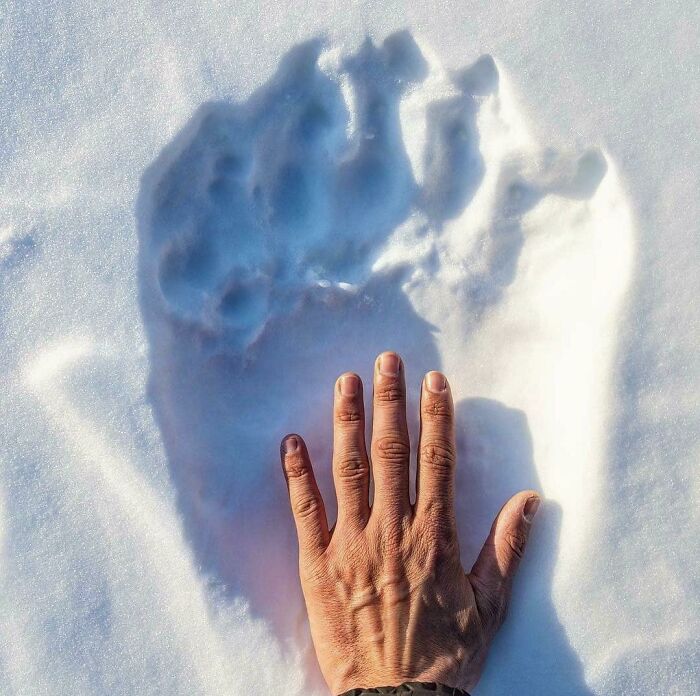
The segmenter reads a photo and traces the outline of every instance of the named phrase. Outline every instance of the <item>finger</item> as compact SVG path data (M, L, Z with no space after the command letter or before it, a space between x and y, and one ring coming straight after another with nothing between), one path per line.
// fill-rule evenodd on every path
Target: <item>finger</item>
M513 496L503 507L496 517L488 537L469 576L472 582L480 611L488 617L496 629L505 618L513 581L526 547L533 519L540 503L539 495L533 490L521 492Z
M282 464L289 492L291 506L297 530L300 554L312 557L320 555L325 549L329 540L329 533L323 501L317 485L304 441L299 435L288 435L283 439L281 447Z
M456 451L453 401L449 385L444 375L439 372L431 371L424 378L422 387L420 412L421 416L416 498L416 515L430 515L450 526L454 525L454 477L456 461Z
M409 466L410 448L406 414L405 376L401 358L395 352L383 352L375 363L374 376L373 421L371 451L372 469L375 485L375 505L380 509L391 512L406 513L410 510L409 491Z
M365 443L365 423L362 382L355 373L345 373L336 381L334 401L334 427L333 472L338 504L338 523L347 522L364 525L369 517L369 463Z

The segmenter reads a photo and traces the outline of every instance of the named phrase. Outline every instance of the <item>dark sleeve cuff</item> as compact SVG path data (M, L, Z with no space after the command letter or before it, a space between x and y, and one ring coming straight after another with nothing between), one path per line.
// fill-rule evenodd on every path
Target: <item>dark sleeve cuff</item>
M436 683L416 682L407 682L397 686L389 686L363 689L361 688L353 689L338 696L369 696L373 694L382 694L406 696L470 696L467 692L455 687L451 687Z

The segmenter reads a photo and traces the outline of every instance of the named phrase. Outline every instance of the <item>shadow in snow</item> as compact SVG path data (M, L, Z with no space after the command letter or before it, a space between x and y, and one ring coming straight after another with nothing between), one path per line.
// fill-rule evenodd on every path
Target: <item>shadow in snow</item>
M150 397L166 449L186 533L203 574L227 596L245 596L254 613L265 618L283 641L308 641L305 614L297 576L296 543L277 451L283 433L302 432L309 445L331 522L335 513L330 474L332 385L339 373L354 369L368 386L375 355L389 347L401 353L407 364L411 439L418 440L416 388L424 371L441 368L432 326L418 316L402 287L410 269L399 266L378 273L373 267L391 233L411 215L423 213L436 228L465 209L482 181L485 165L480 154L476 117L482 97L498 90L498 71L488 55L453 77L458 96L427 106L426 181L417 184L403 142L398 108L405 91L427 74L427 64L410 33L400 32L377 46L369 41L339 66L352 88L355 129L348 135L349 111L337 76L319 69L320 41L310 41L293 48L282 60L276 74L243 104L206 103L143 176L138 206L140 303L150 346ZM564 693L587 694L549 595L558 524L557 509L545 509L533 547L538 576L530 560L525 563L527 594L515 598L513 616L495 646L499 668L487 670L481 693L494 693L518 682L518 693L542 693L566 682ZM472 561L496 511L510 492L537 485L525 416L485 399L462 402L459 414L465 428L458 488L465 560ZM504 174L497 216L476 248L482 270L465 280L466 311L478 314L498 299L515 274L522 241L520 217L545 194L584 195L601 172L593 155L578 174L535 185Z
M585 683L581 662L571 647L551 599L551 586L556 558L562 511L556 503L545 500L539 510L515 585L508 618L496 637L481 680L474 695L515 693L535 696L544 693L586 696L592 693ZM541 490L533 458L532 442L526 416L522 411L509 408L497 401L483 398L464 399L456 405L459 458L457 473L457 513L463 564L467 570L471 567L500 507L510 496L524 489Z

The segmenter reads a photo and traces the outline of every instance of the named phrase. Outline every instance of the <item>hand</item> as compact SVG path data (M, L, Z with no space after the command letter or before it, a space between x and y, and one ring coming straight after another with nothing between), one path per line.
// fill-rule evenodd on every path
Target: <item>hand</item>
M421 392L421 419L415 504L409 499L409 447L404 369L398 354L382 353L375 363L371 460L367 457L362 382L356 374L346 373L335 384L333 473L338 503L336 527L330 529L304 441L297 435L288 435L282 442L282 459L299 540L300 575L314 644L321 669L333 695L352 689L397 685L406 681L436 682L468 690L478 681L490 643L505 617L513 579L525 547L532 519L540 503L536 491L522 491L510 499L499 512L471 573L465 574L461 565L454 510L454 472L456 461L453 400L445 376L431 371L424 379ZM370 471L374 480L374 499L371 508L369 499Z

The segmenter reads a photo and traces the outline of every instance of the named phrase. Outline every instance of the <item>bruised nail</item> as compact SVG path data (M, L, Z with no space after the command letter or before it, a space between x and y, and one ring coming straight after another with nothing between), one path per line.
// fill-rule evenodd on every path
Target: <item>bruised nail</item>
M531 523L540 505L540 499L536 497L533 497L528 499L525 505L523 512L524 519L529 523Z
M441 393L446 389L447 385L446 378L442 373L435 371L431 371L426 374L426 386L428 390L434 393Z
M299 445L297 436L292 435L285 438L282 443L282 447L284 454L291 454L297 451Z
M340 390L342 395L348 397L352 397L356 395L359 389L359 380L356 374L349 373L342 376L340 380Z
M379 362L379 370L382 375L394 377L398 375L400 367L400 358L396 353L390 352L385 352L380 355Z

